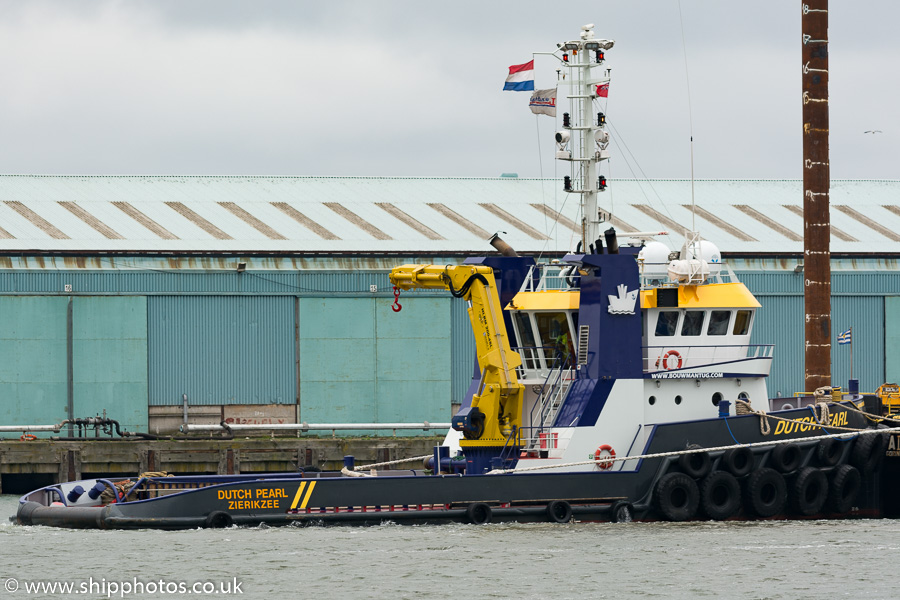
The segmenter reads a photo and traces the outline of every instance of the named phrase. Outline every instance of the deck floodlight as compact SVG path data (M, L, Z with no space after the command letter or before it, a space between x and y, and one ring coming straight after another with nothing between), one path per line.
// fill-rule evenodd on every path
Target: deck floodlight
M588 41L590 42L585 42L584 47L587 50L598 50L599 48L599 42L593 41Z
M557 144L564 145L569 141L570 135L569 131L563 130L556 132L555 137Z

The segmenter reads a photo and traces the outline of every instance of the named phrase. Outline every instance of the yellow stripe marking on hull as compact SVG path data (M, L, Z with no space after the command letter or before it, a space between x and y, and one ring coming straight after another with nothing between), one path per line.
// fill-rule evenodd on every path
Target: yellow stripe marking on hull
M311 482L308 489L306 494L303 499L301 506L300 504L300 509L306 509L308 503L312 494L313 490L316 485L316 482ZM298 491L298 498L299 496L299 489ZM302 486L301 489L302 491Z
M307 482L303 481L300 485L295 495L291 507L291 511L296 509L301 497L301 495L305 487ZM304 504L305 506L305 501Z

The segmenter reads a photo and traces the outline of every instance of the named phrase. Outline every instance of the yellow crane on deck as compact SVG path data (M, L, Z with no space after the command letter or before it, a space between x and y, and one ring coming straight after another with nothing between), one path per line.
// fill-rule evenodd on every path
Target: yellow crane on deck
M408 264L391 269L390 280L393 285L403 290L416 289L447 289L455 297L465 299L476 343L476 350L481 379L479 387L473 396L471 406L460 411L453 419L453 428L463 432L464 439L460 441L461 447L482 447L507 445L520 446L519 440L522 421L522 406L524 387L518 381L515 369L521 365L521 357L511 349L492 268L481 265L434 265ZM515 439L509 440L514 433Z

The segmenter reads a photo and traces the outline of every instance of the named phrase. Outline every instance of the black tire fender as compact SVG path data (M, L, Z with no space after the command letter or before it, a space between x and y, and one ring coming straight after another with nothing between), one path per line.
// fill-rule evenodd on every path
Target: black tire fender
M855 443L850 455L850 463L858 469L863 474L867 474L873 471L880 463L884 455L885 447L885 440L883 434L867 434L859 436Z
M858 469L850 465L845 464L838 467L833 471L829 487L829 495L828 500L829 508L834 512L840 514L849 512L855 502L861 487L861 475Z
M782 511L787 500L787 492L784 477L774 469L764 467L753 472L746 480L744 505L746 510L757 516L764 518L774 516Z
M687 454L683 454L679 457L678 462L680 469L686 474L695 479L701 479L708 475L711 469L711 461L708 452L694 452Z
M625 523L633 521L634 512L633 505L629 502L621 500L612 504L610 511L611 518L611 522L618 523Z
M802 455L799 446L793 443L777 445L771 452L770 459L773 468L782 473L788 473L794 471L800 466L802 459Z
M819 465L825 467L835 466L841 459L843 452L843 443L834 438L826 438L819 441L816 448L816 457Z
M715 520L724 520L734 515L741 508L741 501L740 486L736 478L730 472L718 470L711 473L702 480L699 487L700 499L700 506L706 515Z
M213 511L206 516L205 527L208 528L218 529L231 527L233 524L233 520L231 515L224 511Z
M683 521L691 519L696 515L699 503L699 490L694 479L684 473L678 472L674 472L664 475L658 482L655 489L655 500L657 509L669 521Z
M466 512L467 521L472 524L477 525L483 525L491 522L492 516L492 510L489 504L477 502L478 503L473 503L468 506Z
M571 506L568 502L561 500L554 500L547 504L546 510L548 521L556 523L568 523L572 518L572 510Z
M747 475L753 470L754 464L754 459L752 449L745 447L731 448L724 453L721 460L721 465L726 470L736 477L742 477Z
M802 516L811 516L820 513L828 497L828 484L827 477L820 469L812 467L805 467L798 472L790 487L790 496L793 509Z

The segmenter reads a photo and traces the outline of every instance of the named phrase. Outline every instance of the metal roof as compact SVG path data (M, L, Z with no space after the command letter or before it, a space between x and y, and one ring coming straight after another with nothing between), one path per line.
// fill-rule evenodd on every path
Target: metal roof
M578 238L580 216L577 196L565 193L559 180L510 178L196 176L96 176L0 175L0 253L22 251L107 252L223 252L476 253L488 250L486 238L497 231L518 251L553 252L570 250ZM694 183L696 210L693 217L699 233L729 253L802 253L802 182L798 180L699 180ZM900 254L900 181L835 181L831 185L832 251L838 253ZM690 180L609 180L609 187L598 200L619 232L668 230L670 235L661 239L677 249L692 226Z

